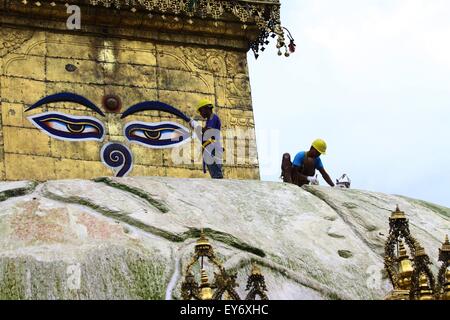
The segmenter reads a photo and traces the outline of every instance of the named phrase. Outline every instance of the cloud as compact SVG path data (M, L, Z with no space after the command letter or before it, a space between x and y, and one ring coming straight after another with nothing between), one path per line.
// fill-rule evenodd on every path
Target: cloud
M276 148L260 144L260 161L266 163L278 163L283 152L295 153L308 148L310 141L321 136L329 142L330 154L323 159L328 171L336 178L346 171L354 182L354 187L383 192L402 194L450 206L450 171L448 167L450 160L450 42L448 38L450 31L450 2L437 0L430 1L412 0L303 0L282 2L282 21L293 34L297 44L297 52L288 59L277 57L275 49L266 50L256 62L249 54L249 62L256 126L259 131L258 144L267 143L263 133L274 129L280 134ZM272 166L261 169L264 179L277 180L279 175ZM264 150L280 150L276 152L268 152Z
M425 62L431 62L450 69L450 42L446 41L450 32L450 3L445 1L403 0L369 1L320 1L314 1L312 11L320 14L308 25L303 25L305 35L312 41L327 49L338 64L349 72L364 72L371 69L374 64L386 64L403 56L407 61L410 56L416 57Z

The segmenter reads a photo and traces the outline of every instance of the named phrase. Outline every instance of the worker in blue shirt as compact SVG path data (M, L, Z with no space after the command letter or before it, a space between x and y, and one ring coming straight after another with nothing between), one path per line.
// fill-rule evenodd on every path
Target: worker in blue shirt
M206 174L206 167L212 179L223 179L222 164L222 159L223 149L220 141L221 137L220 133L221 127L221 121L217 114L213 113L214 106L212 102L206 99L203 99L199 101L196 109L202 118L206 120L204 127L201 128L201 132L197 133L202 142L203 154L203 170ZM190 124L196 131L199 126L193 119Z
M282 170L283 181L296 184L300 186L311 183L317 185L318 181L315 172L318 169L324 179L330 186L334 187L335 185L329 175L326 171L322 162L320 156L326 154L327 145L325 141L321 139L316 139L312 144L309 151L301 151L294 157L294 161L290 164L290 155L288 154L283 155Z

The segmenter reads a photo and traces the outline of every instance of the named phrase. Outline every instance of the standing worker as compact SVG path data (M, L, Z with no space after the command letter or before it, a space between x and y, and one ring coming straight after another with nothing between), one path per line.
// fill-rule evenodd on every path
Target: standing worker
M325 181L331 186L334 187L335 185L329 175L326 171L320 158L320 156L326 154L327 145L325 141L321 139L316 139L312 144L309 151L300 151L295 157L293 162L291 163L289 154L287 153L283 155L282 166L282 173L283 181L296 184L300 186L311 183L312 184L319 184L315 174L316 168L320 172Z
M201 140L202 144L203 168L204 173L206 173L206 167L212 179L223 179L222 164L222 156L223 150L220 142L221 138L220 129L221 131L221 121L217 114L213 113L214 106L210 100L203 99L199 101L196 109L202 118L206 120L204 127L201 127L195 120L191 120L190 124L195 131L197 135Z

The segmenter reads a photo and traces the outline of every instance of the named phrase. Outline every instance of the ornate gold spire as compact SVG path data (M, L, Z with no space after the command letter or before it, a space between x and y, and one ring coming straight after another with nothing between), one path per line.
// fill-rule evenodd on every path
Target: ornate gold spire
M399 267L398 286L400 290L410 290L411 286L411 277L413 272L413 268L412 263L408 256L406 248L403 243L403 241L400 241L399 250L399 255L398 259L399 263Z
M204 229L201 229L200 232L200 237L201 238L197 239L197 246L207 246L211 247L210 243L209 242L208 238L206 238L204 231Z
M187 266L185 272L186 276L181 286L181 295L184 300L198 299L199 300L219 300L224 299L241 300L240 296L234 289L240 285L236 282L237 276L237 272L231 273L224 268L220 260L215 257L213 248L206 237L203 228L200 232L200 236L195 245L195 252L190 262ZM252 268L252 272L247 281L247 290L252 289L246 299L253 301L257 294L264 300L269 299L266 293L267 289L260 268L253 263ZM219 272L214 272L214 278L210 284L207 274L203 266L203 261L205 257ZM200 285L196 282L193 274L191 270L195 263L200 262L200 277L201 275Z
M404 212L400 210L399 206L397 204L395 211L392 212L389 218L389 235L385 245L384 265L394 290L390 292L386 299L391 300L404 300L409 299L410 294L409 290L412 286L412 278L414 274L414 270L411 262L414 258L415 249L414 245L416 241L411 235L409 229L409 223ZM411 255L411 261L408 255L407 250L403 241L405 241ZM399 253L395 252L398 247Z
M195 247L195 254L199 257L211 257L211 259L214 255L213 249L207 237L206 237L203 229L201 229L200 236L200 237L197 241Z
M246 297L246 300L256 300L258 296L262 300L268 300L268 297L266 293L267 289L264 276L263 276L260 268L256 264L256 262L253 262L252 265L251 275L249 277L247 281L246 291L250 291L249 292Z
M432 264L429 257L426 253L424 248L420 244L417 240L414 245L415 249L414 264L414 269L413 274L411 280L412 283L410 293L410 300L429 300L433 299L436 292L436 285L434 276L429 266Z
M450 300L450 270L447 270L446 273L445 277L446 281L445 281L443 294L441 298L443 300Z
M260 269L256 264L254 261L252 264L252 275L260 275L262 274Z
M422 256L426 256L426 254L425 249L419 244L421 243L416 242L415 245L415 256L417 257Z
M397 205L396 210L392 212L390 219L390 220L397 219L405 219L406 221L406 217L404 212L400 210L399 205Z
M200 291L199 296L200 300L211 300L213 296L212 290L210 285L206 271L203 268L201 271L201 278Z
M439 270L437 282L437 287L436 289L437 293L441 295L441 299L446 300L450 300L450 271L448 270L450 262L450 242L447 234L444 241L444 242L439 250L439 261L441 261L441 265Z
M441 249L440 250L440 251L445 252L450 252L450 243L448 235L446 235L444 242Z
M419 300L433 300L433 293L429 286L427 277L425 274L421 274L420 278L419 279Z

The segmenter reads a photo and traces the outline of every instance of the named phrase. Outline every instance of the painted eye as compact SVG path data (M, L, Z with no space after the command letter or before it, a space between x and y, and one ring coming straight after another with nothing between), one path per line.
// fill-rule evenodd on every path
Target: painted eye
M124 129L124 135L128 140L150 148L167 148L174 147L189 141L190 137L190 133L188 129L176 123L170 122L153 123L137 122L131 122L126 125Z
M49 135L57 139L74 141L87 140L102 141L104 136L105 132L103 124L95 118L91 117L79 117L56 112L47 112L28 117L31 123L39 129Z

